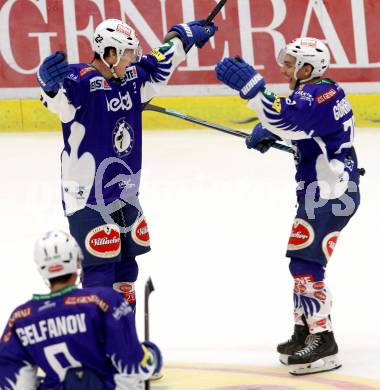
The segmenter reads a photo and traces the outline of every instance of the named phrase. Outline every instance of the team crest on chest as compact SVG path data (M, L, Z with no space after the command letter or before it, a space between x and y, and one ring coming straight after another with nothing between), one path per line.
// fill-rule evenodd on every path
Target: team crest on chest
M134 132L132 127L126 122L125 118L122 118L117 121L112 135L113 137L113 147L115 152L119 157L123 157L131 153L133 148L134 140Z

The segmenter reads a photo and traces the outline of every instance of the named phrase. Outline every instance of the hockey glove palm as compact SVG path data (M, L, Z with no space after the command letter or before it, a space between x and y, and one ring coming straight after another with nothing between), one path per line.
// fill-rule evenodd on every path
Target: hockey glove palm
M270 148L277 140L281 140L280 138L263 127L261 123L258 123L254 128L250 136L246 138L246 144L249 149L252 148L259 151L259 152L263 153L267 152Z
M42 88L45 92L50 92L57 93L59 89L63 82L64 78L70 74L70 69L68 63L66 59L66 54L61 51L57 51L57 52L49 56L43 61L38 70L37 78Z
M241 59L225 58L218 63L215 69L219 80L223 82L231 88L240 92L240 96L245 99L250 99L256 96L259 91L264 88L265 82L262 76L250 65Z
M189 50L191 46L195 44L198 48L202 48L208 41L216 32L218 28L215 24L211 22L206 24L205 20L197 20L186 23L179 24L172 26L168 33L173 32L178 34L183 43L184 49L186 53Z

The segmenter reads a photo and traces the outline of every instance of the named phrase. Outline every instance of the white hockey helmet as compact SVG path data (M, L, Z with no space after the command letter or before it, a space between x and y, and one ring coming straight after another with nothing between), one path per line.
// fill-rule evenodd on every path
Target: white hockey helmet
M313 66L313 70L311 76L306 80L302 80L301 83L323 75L327 69L330 63L330 53L328 48L322 41L315 38L307 37L300 37L287 44L285 48L281 50L278 56L277 62L282 65L286 54L293 56L296 59L294 76L297 80L296 74L305 64L309 64Z
M34 259L37 265L38 271L44 280L48 280L57 277L65 275L78 273L79 262L83 260L82 251L74 238L70 235L61 231L49 231L36 241L34 249Z
M106 19L97 26L94 33L93 46L94 51L99 54L102 60L104 61L104 55L106 47L111 47L115 48L117 57L117 63L112 66L116 66L119 62L126 49L133 50L138 61L142 53L140 44L134 29L127 24L117 19Z

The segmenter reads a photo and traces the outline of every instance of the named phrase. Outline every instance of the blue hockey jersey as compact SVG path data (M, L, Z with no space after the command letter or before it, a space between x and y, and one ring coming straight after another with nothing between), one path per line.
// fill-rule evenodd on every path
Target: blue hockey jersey
M297 191L298 195L320 196L325 199L334 199L339 197L347 190L349 183L358 183L357 158L353 147L354 135L354 118L351 106L342 88L336 83L329 79L322 79L318 82L313 84L302 84L287 98L279 97L265 89L248 103L257 113L260 120L265 128L289 143L295 151Z
M139 188L142 153L142 103L147 102L155 95L155 86L166 83L177 66L185 57L182 43L177 37L142 58L142 62L134 64L128 68L122 81L104 78L100 72L88 64L78 64L70 65L71 73L65 80L57 95L51 98L41 89L41 100L50 111L59 115L63 129L64 147L61 157L62 190L63 204L67 216L89 205L98 206L111 205L121 199L125 201L136 196Z
M32 299L19 307L12 313L0 342L0 390L19 389L27 390L36 389L36 370L39 366L47 375L40 389L63 390L62 382L69 367L82 367L90 369L105 383L107 389L121 389L140 388L135 385L150 377L154 369L154 363L151 359L150 353L143 349L137 338L134 317L131 307L125 302L120 294L110 288L99 287L83 289L68 287L57 292L45 295L34 295Z

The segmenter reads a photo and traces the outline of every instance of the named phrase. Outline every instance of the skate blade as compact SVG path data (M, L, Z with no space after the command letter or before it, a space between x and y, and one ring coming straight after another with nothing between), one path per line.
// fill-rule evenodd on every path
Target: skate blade
M284 365L288 365L288 359L290 355L284 354L280 354L279 357L279 361Z
M327 357L323 358L311 363L290 365L289 373L293 375L305 375L318 373L330 371L340 368L342 365L339 360L337 355L332 355Z

